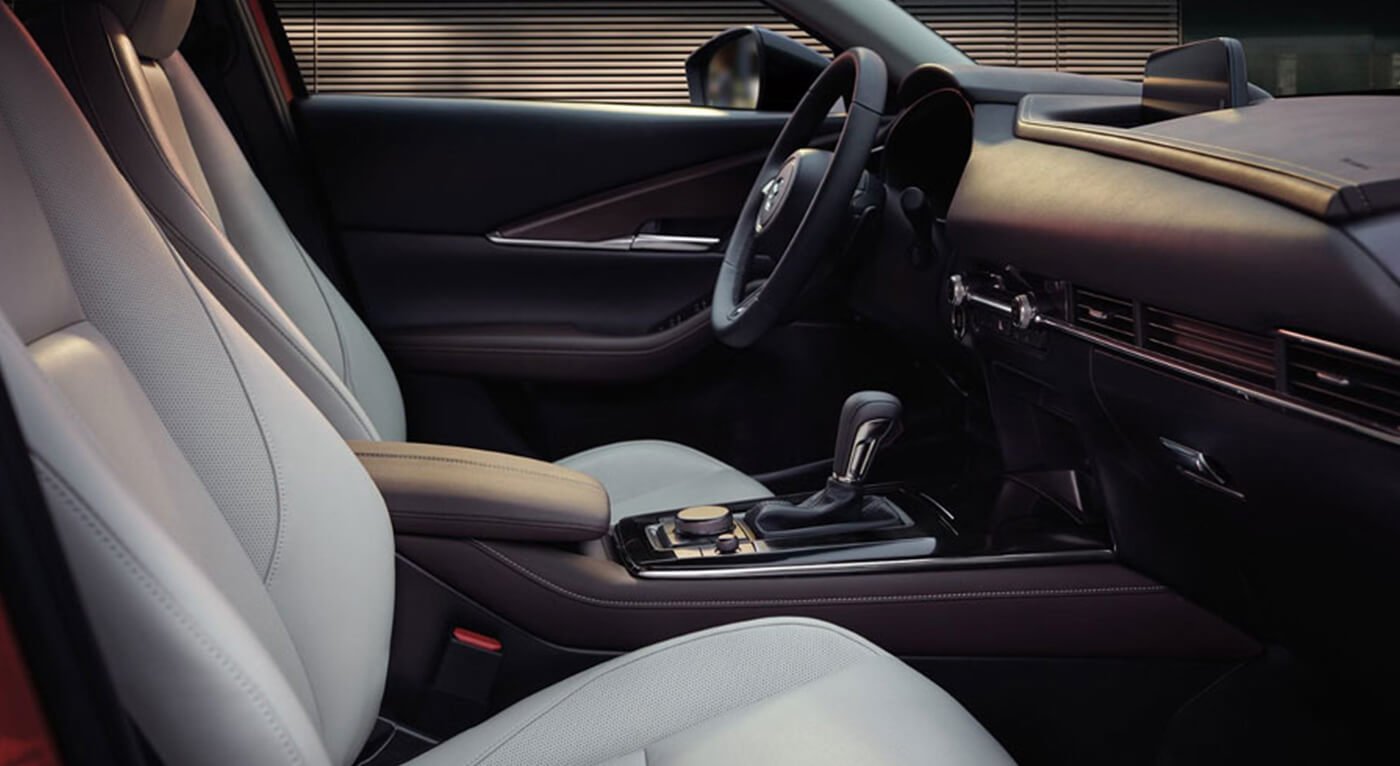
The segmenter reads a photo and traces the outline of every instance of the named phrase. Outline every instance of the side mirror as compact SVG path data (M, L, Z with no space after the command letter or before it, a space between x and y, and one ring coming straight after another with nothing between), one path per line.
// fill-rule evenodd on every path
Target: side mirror
M790 112L829 63L825 57L797 41L767 29L753 26L729 29L710 39L686 59L686 74L691 104L729 109L749 109Z

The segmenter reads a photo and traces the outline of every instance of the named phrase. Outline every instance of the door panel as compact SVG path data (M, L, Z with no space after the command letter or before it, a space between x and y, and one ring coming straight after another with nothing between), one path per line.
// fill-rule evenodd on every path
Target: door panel
M727 234L761 161L787 116L702 109L566 105L518 102L314 96L298 105L299 124L322 180L359 306L399 371L408 405L411 438L508 450L551 459L601 443L630 438L668 438L695 445L754 473L829 458L837 410L844 395L861 386L897 387L901 377L867 334L840 321L841 311L783 330L755 349L734 353L715 344L708 327L708 300L721 257L717 240Z
M782 114L723 111L703 108L557 104L472 100L315 96L301 103L300 118L324 181L335 220L342 228L425 233L484 234L590 196L710 162L766 151L787 117Z
M496 245L482 237L351 231L344 234L345 250L365 305L367 321L376 329L384 346L410 370L468 375L486 374L517 380L635 381L662 376L709 343L707 299L721 257L717 254L590 251Z

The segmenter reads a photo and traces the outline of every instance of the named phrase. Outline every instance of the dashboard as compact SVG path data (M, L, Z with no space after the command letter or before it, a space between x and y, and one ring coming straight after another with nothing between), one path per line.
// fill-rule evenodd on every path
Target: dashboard
M1243 108L1150 122L1135 84L981 67L958 70L928 65L906 78L879 162L892 196L917 187L933 206L939 251L931 264L900 267L892 252L911 245L894 236L856 295L861 310L896 312L889 322L920 328L942 349L952 344L979 373L1006 470L1083 470L1103 503L1118 556L1262 635L1326 658L1391 656L1386 644L1400 638L1379 611L1360 606L1370 596L1382 604L1400 585L1390 559L1400 538L1400 148L1377 137L1400 134L1400 99L1389 97L1260 98Z

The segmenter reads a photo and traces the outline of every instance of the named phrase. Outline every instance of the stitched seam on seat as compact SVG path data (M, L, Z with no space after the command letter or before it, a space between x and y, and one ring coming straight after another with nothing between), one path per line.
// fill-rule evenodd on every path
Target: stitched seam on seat
M652 651L641 650L628 659L580 684L541 711L502 736L471 763L478 764L525 731L530 726L592 684L635 663L685 645L746 631L771 629L780 625L796 629L811 629L830 633L879 658L885 654L866 642L855 640L849 635L832 627L818 623L802 622L769 622L764 624L734 626L728 629L718 629L688 638Z
M332 392L345 406L351 417L373 438L378 439L378 433L371 420L367 422L368 414L363 419L356 410L357 400L348 397L335 385L337 381L349 387L346 381L326 375L302 346L293 339L280 324L257 300L252 297L212 259L157 210L152 209L153 214L166 224L162 228L188 247L191 254L207 265L213 274L237 294L243 303L259 314L275 332L285 340L287 345L307 363L314 373L325 381Z
M469 459L440 456L416 455L407 455L377 452L357 452L356 455L361 458L399 460L417 462L436 462L475 467L498 471L515 473L574 484L602 491L603 487L595 481L588 481L537 470L507 466Z
M162 236L161 241L179 274L189 288L207 319L227 358L257 424L274 479L278 517L278 537L274 544L273 559L274 563L280 549L283 530L283 488L280 470L267 436L266 425L238 366L234 360L222 331L200 295L191 274L171 243ZM37 199L45 219L52 227L53 217L44 198L40 195ZM14 132L7 113L0 109L0 119ZM148 209L143 208L152 227L159 233L158 226ZM21 156L21 163L25 170L32 178L33 172ZM70 272L69 265L66 259L60 258L66 272ZM270 564L269 575L274 567Z
M473 540L472 544L494 558L540 585L571 599L599 606L631 608L676 607L716 608L737 607L806 606L923 602L943 602L1032 598L1049 598L1132 595L1164 593L1169 589L1161 585L1079 587L974 591L952 591L943 593L901 594L784 599L640 600L606 599L575 592L532 571L484 542Z
M379 435L372 421L365 423L345 396L314 363L307 354L280 326L257 301L248 296L221 268L179 230L142 191L133 184L129 184L141 199L148 212L164 224L161 228L181 241L250 306L265 319L298 355L305 359L314 372L328 382L334 394L346 404L352 417L364 427L369 435ZM183 193L198 212L214 230L224 233L223 228L216 224L162 150L144 113L137 105L139 101L136 97L121 65L121 58L117 52L110 37L106 33L100 17L95 17L99 25L103 38L107 40L107 49L132 109L161 165L171 177L179 190ZM72 70L76 76L85 101L90 105L96 104L88 93L88 83L72 49L73 43L71 36L67 33L68 23L64 21L64 39L69 49L69 58L73 63ZM94 107L88 110L89 121L100 136L110 135L100 118L98 110ZM107 138L102 141L119 167L125 165L117 142ZM347 379L341 379L342 383L350 388L351 382ZM176 104L179 109L179 97L176 93ZM131 174L123 172L129 180ZM339 331L337 326L337 336L339 343Z
M187 196L198 211L208 219L211 225L219 228L205 210L203 204L162 149L153 129L143 110L138 107L140 101L134 92L131 80L127 77L111 36L106 33L106 25L100 15L93 17L97 22L115 71L135 115L162 166L174 180L178 188ZM96 132L104 136L109 134L99 118L99 110L94 106L96 102L89 95L87 79L83 74L84 68L77 64L78 58L72 49L73 41L67 33L68 22L64 21L64 39L69 48L72 70L77 78L85 100L91 107L87 112ZM103 140L104 145L119 167L125 164L121 158L118 144L110 140Z
M197 643L232 679L254 704L293 763L305 763L305 758L263 691L246 672L207 635L202 631L193 619L144 569L136 558L106 526L86 501L61 480L55 471L39 455L32 455L39 468L38 476L64 500L65 504L98 540L102 542L137 582Z
M365 423L345 396L316 365L308 355L265 310L259 303L243 291L241 287L179 229L135 184L129 184L136 192L149 212L164 224L161 228L182 242L251 307L264 318L298 355L305 359L314 372L331 384L332 392L347 405L351 415L370 434L378 436L372 421ZM95 17L106 42L111 61L139 123L158 160L180 190L212 229L223 234L223 230L212 218L162 150L143 111L137 106L139 102L121 64L121 60L103 26L101 17ZM72 49L73 41L67 32L68 24L64 21L64 39L69 49L69 57L85 101L90 105L96 104L88 93L88 83ZM94 107L88 110L91 124L100 136L109 136L108 132L100 117L99 111ZM117 143L109 138L102 141L119 167L125 164ZM348 380L341 380L347 386L351 385ZM177 109L180 99L176 94ZM65 6L64 19L68 15ZM130 173L123 173L130 179Z
M292 240L301 261L316 288L329 317L335 334L342 359L343 373L343 381L353 395L356 390L351 371L351 360L348 347L336 313L310 261L310 257L288 227L287 234ZM287 226L284 219L283 226Z
M285 537L286 521L289 514L284 503L285 489L282 471L263 415L255 400L225 335L200 293L193 276L187 269L172 246L167 242L167 248L177 269L192 292L195 299L205 314L231 368L258 427L259 435L263 443L273 477L276 491L276 506L278 514L277 531L273 552L270 558L268 570L263 579L264 584L270 588L278 569Z

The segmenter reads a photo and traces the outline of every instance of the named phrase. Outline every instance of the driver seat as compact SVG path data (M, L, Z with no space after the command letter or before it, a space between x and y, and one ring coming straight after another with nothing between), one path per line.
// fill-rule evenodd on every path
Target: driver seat
M407 438L404 404L395 375L377 341L336 288L304 250L259 181L210 98L178 50L194 11L194 0L60 0L29 26L121 169L194 272L248 332L308 396L345 439L402 441ZM771 497L771 492L759 482L715 458L675 442L640 440L605 445L562 459L559 464L594 476L609 492L615 518L694 505Z

